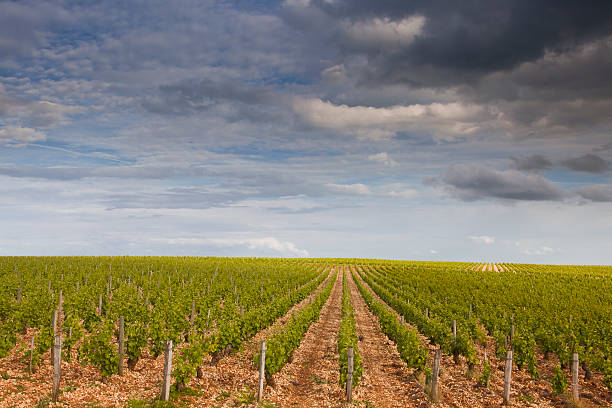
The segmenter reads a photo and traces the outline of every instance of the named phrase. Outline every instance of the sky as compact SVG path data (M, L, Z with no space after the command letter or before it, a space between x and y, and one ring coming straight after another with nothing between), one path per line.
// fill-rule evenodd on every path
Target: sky
M0 255L158 255L316 257L351 257L422 260L612 265L612 2L491 0L485 1L325 0L243 1L57 1L0 1Z

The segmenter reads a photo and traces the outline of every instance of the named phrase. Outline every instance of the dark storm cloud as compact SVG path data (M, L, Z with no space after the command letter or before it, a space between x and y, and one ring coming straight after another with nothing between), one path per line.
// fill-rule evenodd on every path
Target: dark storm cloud
M595 202L612 202L612 190L610 186L598 185L589 185L580 188L575 191L578 195L587 200Z
M553 167L553 163L548 159L542 155L530 155L532 156L518 157L511 157L512 163L511 167L516 170L531 172L535 172L547 170Z
M612 141L601 146L594 148L593 151L598 152L603 152L607 151L612 150Z
M599 156L590 153L581 156L554 162L546 157L539 154L521 157L511 157L511 168L517 170L529 172L538 172L548 170L555 168L567 168L574 171L592 173L597 174L609 171L611 168L608 162Z
M446 81L452 81L451 73L462 73L456 80L462 81L474 75L510 69L523 62L537 60L548 50L563 50L608 34L612 33L612 2L602 1L585 3L577 1L541 1L537 2L496 0L492 1L466 2L444 1L439 2L423 1L364 1L344 0L334 1L314 0L308 8L286 5L286 14L292 17L294 22L301 15L312 16L314 7L339 24L343 21L366 21L377 18L397 21L416 15L425 16L426 22L421 33L411 45L398 50L379 49L374 51L364 48L363 52L370 54L369 75L372 80L411 83L421 80L440 80L443 74ZM422 67L419 77L413 76L406 68ZM319 28L314 22L303 29ZM438 73L430 76L432 67Z
M560 201L569 195L554 183L536 174L525 174L515 170L499 171L491 169L479 164L473 165L452 165L441 178L434 182L449 190L451 194L464 201L471 201L490 198L508 200L541 201Z
M501 171L489 168L481 164L471 164L467 165L451 165L441 177L432 177L424 179L424 184L444 189L452 196L463 201L489 200L494 199L510 202L517 201L561 201L577 203L582 202L612 202L612 190L609 185L589 184L573 190L565 190L556 184L538 174L532 173L524 173L515 169ZM536 155L520 159L517 163L523 166L522 170L544 170L542 164L552 164L548 159Z
M581 172L596 173L603 173L610 170L610 166L609 163L600 157L594 154L586 154L586 155L579 157L568 159L563 161L562 165L572 170Z

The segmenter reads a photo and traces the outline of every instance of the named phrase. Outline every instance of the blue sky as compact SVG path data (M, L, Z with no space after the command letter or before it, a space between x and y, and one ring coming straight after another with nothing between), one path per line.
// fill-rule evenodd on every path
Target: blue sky
M607 1L594 8L570 1L536 5L514 0L470 3L405 1L286 0L277 2L213 1L141 1L119 2L19 1L0 3L0 255L184 255L348 257L548 263L612 264L612 60L612 10Z

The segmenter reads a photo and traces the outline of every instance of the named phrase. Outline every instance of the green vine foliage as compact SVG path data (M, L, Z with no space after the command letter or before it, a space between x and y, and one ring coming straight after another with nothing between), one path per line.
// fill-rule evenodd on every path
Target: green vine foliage
M502 360L506 358L507 349L506 346L506 336L504 332L500 331L493 332L493 336L495 340L495 344L496 348L495 351L496 358Z
M39 366L43 356L45 353L49 353L49 357L51 354L51 349L54 343L54 339L53 335L52 328L48 326L43 326L39 332L35 339L35 345L32 356L32 364L34 368Z
M79 359L83 362L89 363L100 369L103 377L108 377L117 372L119 360L117 349L112 342L115 330L115 324L113 320L102 321L100 326L81 344L79 351Z
M150 350L154 358L158 357L160 355L164 352L165 348L166 340L169 339L169 334L164 320L162 314L154 314L152 319L150 323L149 331L150 341Z
M125 322L125 334L126 338L125 343L125 350L128 361L128 367L132 370L134 369L144 349L147 345L148 339L148 333L145 324L139 320Z
M63 340L62 345L63 350L62 353L62 359L66 361L71 361L72 356L71 355L74 347L83 337L84 331L82 326L81 321L77 315L71 312L66 318L63 323L64 332L66 333ZM67 335L69 333L71 333L71 337Z
M608 357L608 358L605 363L604 370L604 382L608 388L608 389L612 389L612 356Z
M478 362L475 348L473 343L470 339L469 336L463 333L458 333L456 338L451 347L451 351L456 361L460 355L463 355L466 359L467 364L472 367Z
M175 361L172 375L175 380L175 387L178 391L182 391L190 380L196 373L197 368L202 365L204 356L211 353L218 347L214 342L214 337L205 338L200 334L192 334L189 338L189 343L184 346L179 352Z
M537 361L535 353L536 351L536 346L534 336L523 331L518 331L512 341L513 350L513 359L519 369L522 369L525 365L533 379L537 379L539 376L537 368Z
M478 383L482 386L488 387L492 371L490 363L488 359L485 359L483 363L483 368L481 376L479 378Z
M13 328L8 325L3 325L0 329L0 358L5 358L16 344L17 337Z
M552 388L554 393L558 395L564 394L567 389L567 379L565 374L559 365L557 365L554 370L553 378L551 380Z

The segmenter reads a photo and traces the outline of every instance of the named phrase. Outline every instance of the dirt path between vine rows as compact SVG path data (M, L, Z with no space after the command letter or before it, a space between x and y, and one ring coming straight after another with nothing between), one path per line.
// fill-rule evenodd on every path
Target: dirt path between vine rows
M414 379L413 370L409 369L401 358L395 344L381 331L377 317L370 311L358 290L352 277L349 272L347 277L349 284L356 325L356 329L359 341L357 346L362 359L363 375L353 394L354 400L378 407L428 407L427 397L423 391L422 386Z
M326 266L326 270L332 268L328 276L312 293L300 302L296 304L282 317L278 319L269 327L259 332L244 343L242 349L237 353L223 358L215 365L209 364L211 357L206 357L203 369L203 375L201 379L193 378L189 385L200 394L196 397L187 399L190 405L196 406L233 407L239 405L242 401L247 401L256 394L258 379L258 371L253 359L263 341L286 324L292 314L301 310L316 296L334 275L336 267Z
M318 320L312 324L306 333L299 346L292 354L291 362L285 365L281 371L273 376L274 387L267 387L263 397L279 407L339 407L344 406L344 391L339 385L339 360L337 350L337 340L341 318L342 286L342 270L340 266L338 276L327 303L323 306Z

